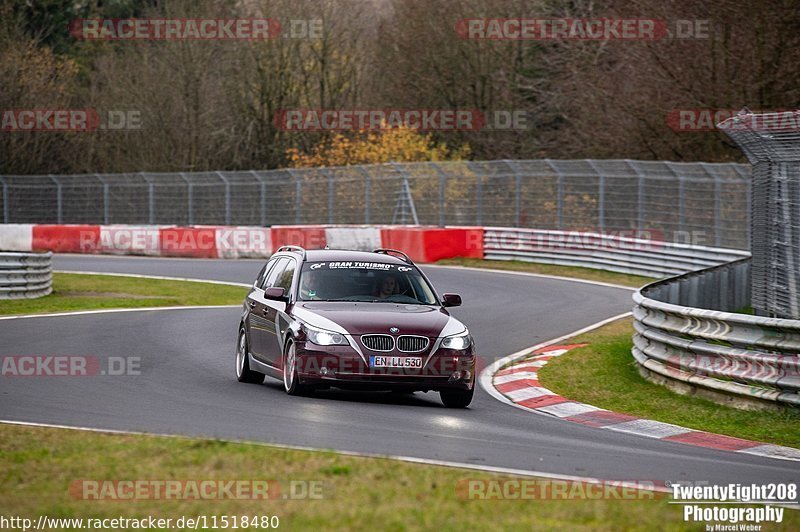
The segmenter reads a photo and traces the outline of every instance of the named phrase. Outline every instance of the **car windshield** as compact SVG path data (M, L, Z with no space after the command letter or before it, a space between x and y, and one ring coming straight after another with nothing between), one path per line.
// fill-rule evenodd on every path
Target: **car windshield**
M348 301L401 303L433 305L437 303L433 290L417 268L410 266L372 262L359 262L355 261L341 262L309 262L303 265L300 281L299 299L306 301Z

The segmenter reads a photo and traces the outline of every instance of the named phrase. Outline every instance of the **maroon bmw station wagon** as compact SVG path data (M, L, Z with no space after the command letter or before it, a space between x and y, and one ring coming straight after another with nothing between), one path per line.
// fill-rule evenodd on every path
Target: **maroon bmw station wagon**
M244 302L236 351L236 375L240 382L262 383L266 375L282 380L287 394L296 395L330 387L404 391L438 391L445 406L459 408L468 407L473 397L475 381L474 342L467 328L448 313L446 308L461 305L461 297L455 294L437 295L428 279L403 252L381 248L371 252L335 250L308 250L295 246L282 246L261 270Z

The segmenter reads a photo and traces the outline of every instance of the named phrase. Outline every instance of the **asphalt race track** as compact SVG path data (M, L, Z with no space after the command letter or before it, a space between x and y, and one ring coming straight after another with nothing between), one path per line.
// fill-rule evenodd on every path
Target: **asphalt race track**
M51 355L126 356L141 357L141 375L78 377L0 377L0 419L62 425L236 439L377 454L397 455L558 474L623 480L733 482L796 482L800 468L799 463L683 445L578 425L519 410L499 402L479 388L469 410L444 409L436 393L397 396L386 393L328 391L310 398L286 396L280 382L269 380L260 386L237 383L234 371L234 349L240 308L222 308L106 313L0 321L0 355ZM439 291L460 292L465 304L453 312L473 332L484 365L497 358L629 310L632 306L630 290L567 281L438 267L425 269ZM54 266L59 270L130 273L197 278L250 283L260 267L261 260L200 260L118 257L58 256Z

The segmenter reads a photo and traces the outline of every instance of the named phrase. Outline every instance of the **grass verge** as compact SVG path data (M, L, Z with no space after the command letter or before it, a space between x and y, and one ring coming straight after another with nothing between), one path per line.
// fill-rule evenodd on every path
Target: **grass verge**
M0 301L0 314L29 314L117 308L175 306L241 304L247 292L245 288L228 285L116 276L55 273L53 280L53 293L43 298L5 301Z
M573 343L589 343L587 347L579 348L551 360L538 373L543 386L567 398L605 409L729 436L800 448L800 412L790 409L780 412L743 411L720 405L702 398L679 395L661 386L651 383L640 376L631 353L633 328L631 317L617 321L575 338Z
M618 273L588 268L544 264L519 261L512 261L490 260L462 258L440 260L435 264L445 266L449 265L478 268L523 272L564 277L602 282L637 288L656 280L652 278L628 274Z
M515 478L460 469L406 463L386 459L343 456L330 452L299 451L266 446L208 440L109 434L0 424L0 509L4 515L92 518L136 517L229 516L278 515L281 530L457 530L482 528L556 530L610 530L697 529L697 524L683 523L681 509L662 500L577 500L555 501L523 500L470 500L458 495L456 488L464 479L491 480ZM69 488L75 480L170 480L199 481L208 479L229 480L279 480L284 487L288 481L318 482L322 487L323 500L151 500L127 501L85 500ZM800 512L786 512L784 527L800 526Z

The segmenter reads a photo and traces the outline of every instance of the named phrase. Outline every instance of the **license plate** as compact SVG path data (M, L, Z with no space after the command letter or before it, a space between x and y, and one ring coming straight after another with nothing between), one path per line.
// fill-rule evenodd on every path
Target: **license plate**
M422 368L422 357L409 357L387 356L370 356L370 365L373 367L383 367L406 368Z

